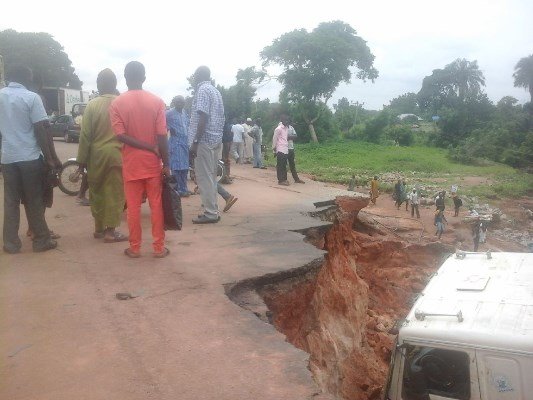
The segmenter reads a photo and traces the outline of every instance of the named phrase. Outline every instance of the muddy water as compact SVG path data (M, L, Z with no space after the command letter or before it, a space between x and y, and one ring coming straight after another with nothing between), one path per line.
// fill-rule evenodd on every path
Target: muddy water
M310 354L309 367L317 383L323 390L343 399L378 399L386 380L388 364L395 337L396 322L406 316L416 296L423 288L442 260L452 249L440 244L409 244L383 230L359 220L357 213L369 203L365 198L350 197L337 199L337 207L328 209L326 216L333 223L329 229L311 229L306 233L308 241L329 252L324 259L277 277L249 282L239 288L234 287L230 295L236 302L246 297L246 307L284 333L290 343ZM249 300L255 296L255 301Z

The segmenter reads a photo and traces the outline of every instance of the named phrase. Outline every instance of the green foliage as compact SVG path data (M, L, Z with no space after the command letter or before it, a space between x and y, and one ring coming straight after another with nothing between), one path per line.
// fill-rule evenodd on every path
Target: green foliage
M515 87L523 87L530 92L531 99L531 103L533 103L533 54L519 60L519 61L515 67L515 71L513 75Z
M37 33L29 32L19 32L12 30L0 31L0 54L3 56L6 70L13 65L24 65L30 67L34 74L34 81L38 89L45 86L58 87L69 87L75 89L82 89L82 83L76 74L71 61L65 52L63 46L54 39L52 35L42 32Z
M220 92L222 96L225 110L226 120L230 121L236 118L246 118L251 116L252 110L252 100L256 93L256 85L260 83L264 78L265 74L264 71L256 71L255 67L250 67L243 69L239 69L236 75L236 84L231 86L228 88L218 85L217 88Z
M465 59L458 59L444 67L444 69L437 69L433 71L431 75L424 78L421 89L417 95L417 101L419 106L422 110L429 111L433 114L437 114L442 107L448 107L457 108L463 104L467 99L477 98L482 92L481 88L485 85L485 79L475 60L471 62Z
M358 125L353 125L349 130L344 136L345 139L363 141L365 138L365 125L363 124L356 124Z
M417 103L417 94L410 92L401 95L391 100L387 107L393 115L408 114L419 114L420 110Z
M366 123L364 131L364 140L373 143L379 143L385 128L390 124L391 117L388 110L383 110L375 117L371 119Z
M298 103L287 105L286 109L291 118L293 125L297 132L298 136L298 142L301 143L309 142L311 140L311 136L308 121L307 123L306 115L318 115L320 116L313 125L316 132L317 136L321 142L324 141L336 139L341 137L341 133L338 127L331 111L325 104L313 104Z
M369 180L372 176L390 172L399 172L408 178L412 177L429 182L434 182L436 176L440 178L444 175L456 182L462 177L469 176L482 176L489 177L495 182L493 186L483 186L472 191L480 194L487 195L496 193L502 196L516 197L531 194L533 186L533 175L520 172L506 165L486 162L481 166L465 165L451 161L447 156L447 151L443 149L426 147L407 147L387 146L363 142L347 141L337 141L319 145L312 143L298 144L296 148L298 170L311 174L320 180L347 184L354 174L364 180ZM380 185L382 192L386 185Z
M396 125L391 125L385 128L384 133L385 131L385 136L395 144L402 146L411 146L414 141L414 136L412 130L408 125L402 124L394 124Z
M449 155L452 160L459 162L475 165L481 164L483 159L504 163L516 168L524 168L533 165L533 132L521 131L513 128L512 124L499 124L495 123L480 129L474 130L471 136L464 140L459 146L450 149Z
M283 87L280 97L290 102L302 105L300 112L307 125L311 128L325 113L314 114L312 110L320 110L319 104L326 104L341 82L349 83L352 76L351 68L356 67L358 71L356 77L363 80L368 79L374 80L378 76L378 72L373 66L374 57L365 42L350 25L340 21L333 21L319 24L312 32L301 29L286 33L275 39L271 45L264 48L261 54L263 65L277 64L281 66L283 71L277 78ZM313 137L313 141L317 141L317 137Z

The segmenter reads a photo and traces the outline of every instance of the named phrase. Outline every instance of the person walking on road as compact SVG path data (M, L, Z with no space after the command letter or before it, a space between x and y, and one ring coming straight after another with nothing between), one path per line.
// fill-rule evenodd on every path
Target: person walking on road
M436 231L435 235L438 235L438 239L440 239L442 234L444 230L445 223L447 223L447 221L444 215L444 211L438 209L435 213L434 224L436 227Z
M299 178L298 174L296 170L295 161L295 155L294 142L297 138L297 134L293 126L289 122L288 133L288 155L287 157L290 170L295 183L304 184L305 182Z
M452 194L452 198L454 205L454 217L458 217L460 208L462 205L463 204L461 198L460 199L456 192L453 192Z
M275 129L272 142L272 148L277 159L277 163L276 167L277 173L278 185L289 186L289 183L287 179L287 171L288 149L288 139L289 119L287 115L284 114L280 116L281 121L277 128Z
M164 245L165 234L162 201L162 174L170 176L167 136L167 130L165 116L165 104L162 99L147 91L143 90L143 84L146 78L144 65L137 61L132 61L127 64L124 71L128 91L117 97L110 106L110 117L113 130L119 141L123 143L122 151L124 188L127 205L127 218L129 230L129 239L130 247L123 252L129 257L134 258L140 257L142 234L140 216L143 196L146 192L151 211L151 216L154 258L162 258L168 255L169 251Z
M445 191L440 191L435 199L436 210L444 211L445 209Z
M196 88L193 100L189 130L190 155L194 160L196 178L205 212L194 219L193 223L198 224L217 223L220 219L217 202L217 156L222 146L223 127L225 121L224 108L220 92L212 85L209 68L201 65L194 74L194 81Z
M94 219L95 227L93 236L97 239L103 238L106 243L125 241L129 238L115 229L120 226L121 217L124 210L125 199L122 172L121 144L113 133L109 113L110 105L116 97L115 93L117 82L115 74L109 69L104 69L98 74L97 81L99 96L89 101L85 111L81 129L77 160L80 165L79 170L83 171L87 167L87 177L90 199L91 212Z
M233 134L232 155L237 164L244 164L244 130L243 126L236 121L232 126L231 130Z
M412 189L414 190L409 194L409 201L411 205L411 217L413 218L416 210L416 214L417 218L420 218L419 207L419 200L418 195L416 189Z
M187 186L187 177L189 170L189 156L188 133L189 118L184 110L185 100L183 96L175 96L172 102L173 109L166 111L166 120L167 128L171 135L168 140L170 169L172 173L176 178L179 193L181 197L186 197L191 194Z
M253 139L250 133L252 126L253 122L251 118L247 118L242 124L244 131L243 135L244 143L244 163L251 164L253 159Z
M376 205L376 201L379 196L379 185L378 178L379 177L375 176L374 177L371 181L370 194L371 198L371 202Z
M232 148L233 140L232 123L226 123L223 128L222 145L222 160L224 164L223 175L219 182L221 184L233 184L232 179L230 175L231 165L231 157L230 153Z
M263 164L261 149L262 144L263 132L261 126L261 119L257 118L254 122L254 124L250 132L250 135L253 139L253 168L267 169Z
M45 219L45 209L44 186L46 168L59 169L61 165L47 131L48 117L40 96L28 89L32 84L33 74L30 68L20 65L9 68L6 78L9 82L8 86L0 90L0 132L2 132L1 160L4 185L3 251L10 254L19 253L22 245L18 232L20 225L20 203L24 201L29 227L33 235L33 252L41 252L56 248L58 243L51 238L51 234Z

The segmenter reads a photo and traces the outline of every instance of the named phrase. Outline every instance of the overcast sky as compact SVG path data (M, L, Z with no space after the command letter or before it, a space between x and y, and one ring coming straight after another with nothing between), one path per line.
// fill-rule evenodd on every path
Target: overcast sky
M96 76L101 69L108 67L114 70L119 80L119 91L127 90L122 76L124 66L128 61L137 60L145 64L147 72L145 88L159 95L168 103L175 94L186 94L187 79L199 65L208 65L216 82L225 86L234 85L237 69L254 65L260 66L259 52L283 33L300 28L311 30L323 21L341 20L351 25L367 43L375 57L375 65L380 75L375 83L355 81L339 86L331 104L341 97L364 103L366 109L379 109L392 99L407 92L418 92L424 77L458 58L476 60L486 79L486 91L491 100L496 101L507 95L515 96L522 104L530 99L527 91L513 87L514 66L520 58L533 54L533 0L498 0L398 1L394 0L350 1L237 1L167 2L159 0L143 1L92 0L88 1L25 1L5 0L0 7L0 30L11 28L20 31L43 31L52 34L65 48L86 90L95 89ZM257 97L277 100L280 87L274 81L261 88Z

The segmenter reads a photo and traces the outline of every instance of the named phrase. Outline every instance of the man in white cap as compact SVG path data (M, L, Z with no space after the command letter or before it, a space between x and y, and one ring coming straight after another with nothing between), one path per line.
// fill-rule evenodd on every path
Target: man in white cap
M244 129L244 134L243 136L245 144L244 151L244 163L250 164L253 157L253 139L250 135L250 132L252 128L253 122L251 118L247 118L245 123L242 124L242 125Z

